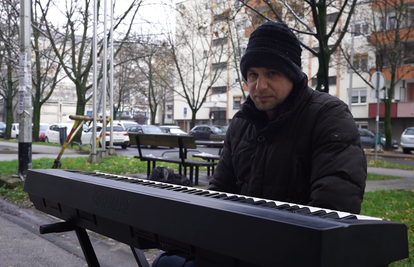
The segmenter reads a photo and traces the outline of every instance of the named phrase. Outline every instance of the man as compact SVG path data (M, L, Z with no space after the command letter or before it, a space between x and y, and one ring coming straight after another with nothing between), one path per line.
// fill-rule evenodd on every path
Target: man
M209 189L287 202L350 212L359 214L364 193L366 176L366 159L360 144L359 134L353 118L345 103L333 96L313 90L307 86L309 80L301 70L301 49L299 41L284 23L268 22L258 27L251 35L246 51L240 62L241 73L249 89L249 96L239 112L233 118L226 135L223 153L210 184Z
M307 86L308 80L306 76L301 70L301 48L298 40L285 24L274 22L267 22L258 27L251 35L246 51L241 60L240 67L244 79L248 86L249 96L239 112L235 114L227 131L222 155L208 189L257 197L338 210L359 213L365 187L366 173L366 159L360 144L359 134L352 116L345 103L328 94L315 91ZM196 263L190 259L186 259L167 253L161 253L153 263L153 267L159 266L173 267L178 266L193 267Z

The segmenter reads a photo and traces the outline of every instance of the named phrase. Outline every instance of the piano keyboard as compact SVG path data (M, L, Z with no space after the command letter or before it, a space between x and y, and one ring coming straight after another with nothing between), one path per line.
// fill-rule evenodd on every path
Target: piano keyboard
M28 170L24 188L37 209L82 228L87 229L140 249L158 248L166 251L173 250L195 258L197 267L217 266L230 267L284 266L309 267L386 266L392 262L408 257L408 245L407 228L404 224L356 214L289 203L195 188L117 175L93 172L72 171L52 169L40 170Z
M90 172L67 170L70 172L78 173L91 176L118 181L135 184L157 188L188 194L235 202L258 206L271 208L299 214L317 216L322 218L339 219L378 220L383 220L380 218L355 214L334 210L310 206L295 204L284 202L235 194L228 193L211 190L200 189L193 187L184 186L137 178L112 174L97 172Z

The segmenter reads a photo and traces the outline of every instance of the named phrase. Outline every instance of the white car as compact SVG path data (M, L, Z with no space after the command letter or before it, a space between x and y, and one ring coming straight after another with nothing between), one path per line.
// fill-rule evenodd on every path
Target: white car
M189 135L189 134L185 132L178 126L170 126L162 125L164 126L159 126L164 133L168 133L172 135Z
M11 138L18 139L19 133L19 123L12 123L11 136Z
M51 124L45 134L45 142L48 143L61 143L60 138L60 128L66 127L66 136L68 136L74 124L68 123L53 123L55 124Z
M401 136L400 140L400 144L403 150L403 153L408 154L410 154L410 151L414 150L414 127L410 127L406 129L405 129Z
M120 126L118 125L114 125L113 128L113 145L116 146L120 146L124 149L126 149L129 145L129 136L127 132ZM81 139L82 146L83 145L91 145L92 143L93 129L91 126L90 128L82 132ZM106 128L106 132L105 139L106 147L108 147L110 142L110 128L109 124ZM97 127L96 136L94 140L96 140L101 134L102 130L102 126L100 123ZM102 147L102 136L100 141L99 146Z
M131 120L122 120L118 121L113 121L114 125L118 125L122 127L123 127L124 131L125 130L130 127L132 126L136 126L140 125L136 122Z

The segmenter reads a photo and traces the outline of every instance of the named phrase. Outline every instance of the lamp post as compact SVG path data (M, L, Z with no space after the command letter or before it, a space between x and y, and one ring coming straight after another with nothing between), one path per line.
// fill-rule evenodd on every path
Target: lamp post
M378 141L379 123L379 98L380 98L379 94L379 90L385 87L385 77L383 73L379 72L375 72L372 76L371 78L371 82L373 86L376 91L377 103L376 123L375 146L375 161L377 161L377 151Z
M18 103L17 113L19 114L19 133L18 156L18 175L23 182L27 171L32 165L32 113L33 113L31 89L32 89L31 72L31 67L30 26L31 2L28 0L20 0L20 44L19 67L19 80Z

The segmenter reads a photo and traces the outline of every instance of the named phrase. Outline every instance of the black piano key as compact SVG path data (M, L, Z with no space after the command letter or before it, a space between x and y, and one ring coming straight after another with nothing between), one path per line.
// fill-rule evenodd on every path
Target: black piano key
M240 202L246 199L245 197L240 197L240 196L236 198L232 198L231 201L238 202Z
M200 192L193 193L195 194L193 195L197 195L201 196L206 195L211 193L208 191L200 190Z
M290 207L285 209L285 208L282 210L288 211L295 212L295 211L300 209L300 207L296 205L292 205L294 206L290 206Z
M326 214L327 212L324 210L317 210L319 211L315 211L310 214L316 216L321 216Z
M265 200L258 200L260 201L255 201L251 204L254 205L261 205L267 203Z
M213 196L220 194L217 192L211 192L213 193L206 194L205 197L215 197Z
M291 206L287 204L284 204L280 205L276 205L275 207L276 209L285 210L291 208Z
M254 200L251 198L245 198L245 199L240 201L240 202L248 204L250 204L254 203Z
M275 203L273 202L266 202L266 203L259 205L261 206L273 208L276 208L277 207Z
M331 212L327 213L324 215L319 216L319 217L324 218L338 219L339 217L339 215L335 212Z
M311 213L309 208L307 207L303 207L299 209L293 211L294 213L303 214L309 214Z
M237 195L231 195L229 196L228 196L222 200L231 200L239 198Z
M351 214L349 215L348 215L344 217L340 218L340 220L356 219L358 219L356 215Z
M227 194L219 194L211 197L214 198L221 199L227 197Z
M180 192L187 193L191 193L197 191L197 189L191 188L186 190L184 190Z

